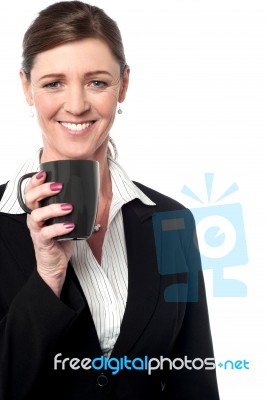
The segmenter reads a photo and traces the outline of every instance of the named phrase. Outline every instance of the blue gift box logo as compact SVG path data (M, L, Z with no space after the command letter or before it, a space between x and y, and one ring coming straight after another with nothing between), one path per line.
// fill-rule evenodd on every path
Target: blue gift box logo
M212 186L214 174L208 173L204 175L209 204L206 206L200 198L190 189L186 186L183 187L182 192L202 204L204 206L197 208L190 208L195 220L198 242L194 239L194 249L190 248L191 256L191 260L196 260L196 251L199 251L202 267L204 269L213 269L213 295L216 297L243 297L247 295L247 288L244 282L238 279L224 279L224 268L239 266L244 265L248 263L248 259L243 216L241 204L237 203L218 205L210 205L211 201ZM183 272L187 272L187 266L181 255L175 250L181 246L176 246L177 240L182 242L182 246L185 246L183 242L194 235L193 226L188 210L180 210L171 212L159 213L153 217L153 221L159 271L163 275ZM177 284L169 287L165 291L165 301L183 301L188 296L185 285ZM190 301L197 301L197 289L196 291L197 273L200 268L199 263L196 261L190 265L191 274L189 279L194 279L193 293L190 293ZM214 202L214 204L222 200L239 189L235 182Z

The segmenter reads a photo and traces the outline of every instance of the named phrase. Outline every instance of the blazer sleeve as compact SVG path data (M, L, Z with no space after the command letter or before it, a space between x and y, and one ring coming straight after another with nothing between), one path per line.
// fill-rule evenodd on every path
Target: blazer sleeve
M186 226L182 233L181 241L185 257L188 274L186 297L186 306L184 315L180 330L177 335L172 351L171 360L175 360L175 368L170 369L166 373L164 385L164 393L165 399L172 400L199 400L204 399L219 400L214 354L207 303L204 280L194 218L192 214L189 210L181 211L185 216ZM180 301L185 301L182 297Z
M43 376L42 372L45 367L46 360L51 357L55 348L82 311L84 303L77 288L71 280L65 283L66 298L72 298L71 302L66 302L59 300L41 278L35 268L23 285L19 279L21 266L17 265L11 254L7 250L5 244L0 235L0 268L1 272L0 295L0 400L16 400L29 399L31 391L37 384L39 377ZM14 270L8 277L6 267ZM14 275L11 282L10 275ZM19 291L17 285L21 285Z

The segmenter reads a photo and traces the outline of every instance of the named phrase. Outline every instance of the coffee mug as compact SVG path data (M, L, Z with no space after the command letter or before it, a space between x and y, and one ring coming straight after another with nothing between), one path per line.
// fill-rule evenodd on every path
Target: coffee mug
M52 218L46 221L46 225L51 225L57 223L64 223L70 221L75 224L75 228L68 234L56 237L57 240L85 240L89 238L93 232L98 208L99 186L99 162L92 160L57 160L40 164L40 170L46 172L46 182L59 182L63 184L62 190L58 193L48 197L41 201L41 206L45 206L57 203L67 203L72 204L73 208L72 212L64 216ZM27 213L31 213L31 211L24 202L22 194L22 182L26 179L31 177L38 172L33 172L21 176L18 182L18 189L17 193L18 201L22 209Z

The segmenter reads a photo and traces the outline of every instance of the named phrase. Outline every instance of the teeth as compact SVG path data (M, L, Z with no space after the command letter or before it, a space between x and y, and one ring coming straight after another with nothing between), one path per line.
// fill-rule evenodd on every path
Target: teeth
M81 124L77 124L61 122L61 125L65 127L70 130L75 131L80 131L85 129L91 126L92 124L92 122L85 123Z

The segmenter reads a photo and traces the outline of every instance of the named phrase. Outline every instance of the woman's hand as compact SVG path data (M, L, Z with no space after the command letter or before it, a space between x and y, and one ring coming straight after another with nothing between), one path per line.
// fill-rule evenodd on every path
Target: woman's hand
M51 218L69 214L72 210L72 205L68 204L52 204L44 207L40 207L40 201L59 192L62 188L62 184L57 182L53 183L49 182L45 184L46 174L42 171L33 176L25 190L25 201L28 207L33 210L27 218L27 223L33 242L37 263L37 270L42 278L59 298L64 282L68 263L73 251L74 244L73 241L58 241L53 238L66 234L73 230L75 226L73 222L64 223L59 223L48 226L45 225L45 221Z

